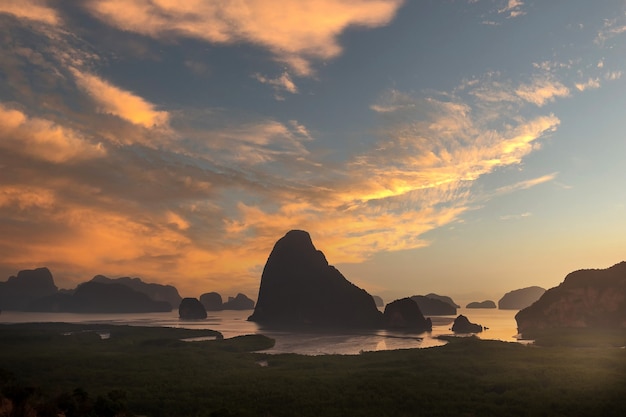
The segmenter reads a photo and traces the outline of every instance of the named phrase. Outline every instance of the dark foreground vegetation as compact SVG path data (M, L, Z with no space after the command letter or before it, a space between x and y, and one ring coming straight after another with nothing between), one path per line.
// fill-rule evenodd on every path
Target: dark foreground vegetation
M576 348L568 347L539 347L470 338L450 339L446 346L427 349L374 352L351 356L334 355L311 357L292 354L270 355L252 352L272 346L273 341L262 336L247 336L233 339L186 342L180 339L215 335L211 331L98 325L31 324L27 325L0 325L0 416L218 416L573 416L626 416L626 349L611 347Z

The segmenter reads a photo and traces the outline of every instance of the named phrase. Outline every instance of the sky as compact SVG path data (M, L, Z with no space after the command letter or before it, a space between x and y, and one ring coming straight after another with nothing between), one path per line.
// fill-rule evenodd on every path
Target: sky
M275 242L291 229L308 230L314 243L348 280L386 300L433 292L451 296L458 302L498 300L505 292L533 285L555 287L571 270L605 268L626 259L626 0L535 0L184 0L0 0L0 281L24 269L48 266L60 288L72 288L96 275L141 277L144 281L175 285L183 297L218 290L224 297L242 292L256 299L263 267Z

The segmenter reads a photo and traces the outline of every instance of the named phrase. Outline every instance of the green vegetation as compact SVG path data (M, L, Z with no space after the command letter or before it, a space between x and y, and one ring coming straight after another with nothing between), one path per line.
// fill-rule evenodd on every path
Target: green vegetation
M538 329L526 331L523 336L530 340L534 340L534 344L540 346L558 346L581 347L622 347L626 346L626 329L612 328L553 328L549 329Z
M371 352L351 356L331 355L313 357L291 354L271 355L252 352L272 346L272 340L259 335L231 339L184 342L180 339L216 335L212 331L99 325L33 324L0 326L0 377L3 407L18 397L26 399L41 416L62 412L66 415L225 416L568 416L626 416L626 350L618 348L539 347L470 338L449 338L446 346L427 349ZM103 333L110 333L109 339L100 339Z

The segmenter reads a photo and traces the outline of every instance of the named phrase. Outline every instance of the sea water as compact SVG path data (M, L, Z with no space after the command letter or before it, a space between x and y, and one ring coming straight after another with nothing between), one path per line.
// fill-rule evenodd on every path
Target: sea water
M249 334L263 334L276 340L275 346L263 352L272 353L295 353L311 355L332 354L357 354L361 352L370 351L415 348L427 348L446 344L436 336L452 335L451 327L455 316L431 316L433 327L431 332L416 333L391 330L371 330L339 331L335 330L313 331L291 331L263 328L256 323L247 321L253 310L207 312L209 316L203 320L183 320L178 318L178 312L174 311L164 313L114 314L39 313L4 311L0 314L0 323L24 323L47 322L122 324L136 326L153 326L198 329L209 329L219 331L226 338ZM459 308L456 313L465 315L471 321L489 328L476 336L482 339L490 339L511 342L518 342L515 318L516 310L481 309L471 309Z

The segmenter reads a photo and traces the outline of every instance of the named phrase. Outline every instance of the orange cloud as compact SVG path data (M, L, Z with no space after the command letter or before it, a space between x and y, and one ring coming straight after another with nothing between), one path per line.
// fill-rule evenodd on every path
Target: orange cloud
M16 16L17 18L30 20L56 26L62 22L55 10L48 7L47 6L45 1L37 0L3 0L0 4L0 13L6 13Z
M570 93L569 89L561 83L557 81L552 81L548 79L536 79L533 83L519 86L515 93L521 98L540 107L549 102L553 102L556 97L567 97Z
M169 114L164 111L156 111L154 104L148 102L142 98L130 92L121 89L94 75L82 72L74 68L72 72L76 78L79 87L89 94L97 104L99 113L111 114L133 123L148 128L167 128L169 120Z
M283 0L280 5L264 0L250 0L235 2L226 0L214 1L191 0L183 2L172 0L149 1L145 0L100 0L88 2L87 8L96 17L122 30L136 32L156 38L187 37L199 39L213 43L249 42L269 49L279 61L286 63L299 75L310 75L312 71L310 60L315 59L328 59L336 57L342 51L337 39L347 27L358 26L370 28L383 26L389 23L402 4L404 0Z
M101 144L95 144L91 142L78 132L72 129L61 126L51 121L40 118L30 118L25 114L18 110L8 108L0 102L0 147L13 152L54 163L58 163L102 157L106 155L106 151Z

